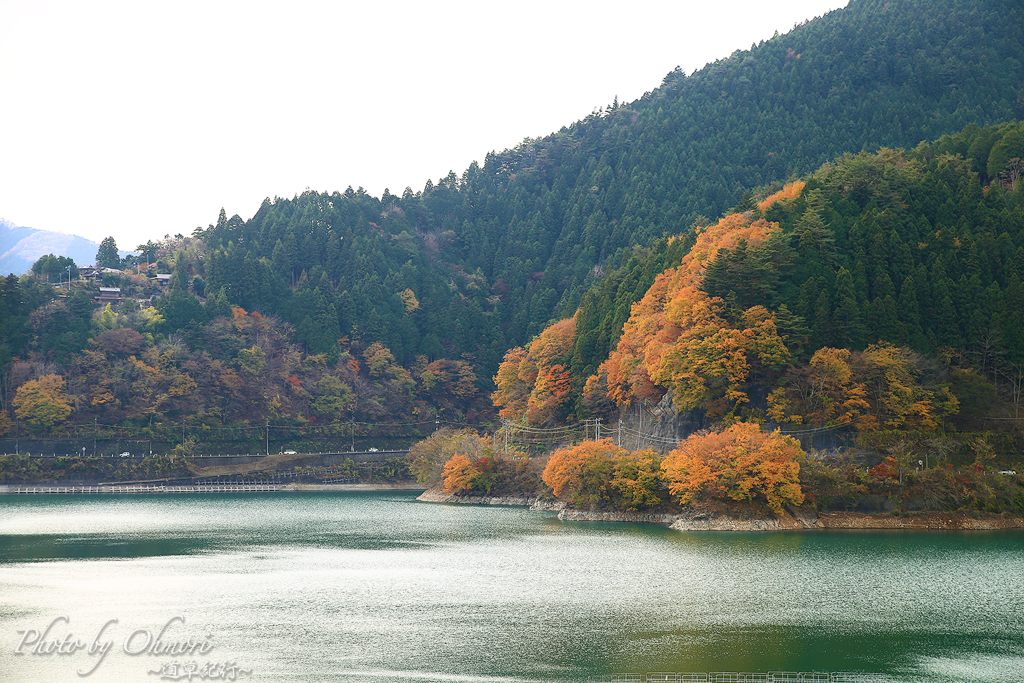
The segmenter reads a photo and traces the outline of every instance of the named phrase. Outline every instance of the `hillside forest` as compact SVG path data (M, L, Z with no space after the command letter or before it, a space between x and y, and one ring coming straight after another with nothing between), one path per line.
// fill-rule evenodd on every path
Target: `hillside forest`
M105 240L87 278L61 256L42 257L27 276L8 275L0 285L0 440L47 439L55 443L145 442L151 450L180 453L409 444L448 424L494 431L500 421L541 430L597 417L610 424L640 404L701 418L741 441L751 436L736 425L759 424L791 433L836 432L880 462L935 453L948 464L1012 462L1021 449L1020 408L1024 361L1024 190L1024 125L1024 25L1013 2L853 0L850 5L687 75L676 70L635 103L615 102L548 137L526 141L416 191L372 197L361 189L267 199L250 220L222 215L208 227L138 245L138 255L121 260L112 239ZM666 472L640 456L630 467Z

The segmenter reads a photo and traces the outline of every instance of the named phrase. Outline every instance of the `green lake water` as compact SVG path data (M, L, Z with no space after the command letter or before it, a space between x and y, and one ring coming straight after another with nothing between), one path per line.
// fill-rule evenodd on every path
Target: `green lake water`
M412 493L220 494L125 496L0 496L0 681L94 681L229 680L317 682L578 681L614 673L819 671L885 674L886 680L943 683L1024 681L1024 532L904 532L682 533L655 526L559 522L553 515L519 508L419 504Z

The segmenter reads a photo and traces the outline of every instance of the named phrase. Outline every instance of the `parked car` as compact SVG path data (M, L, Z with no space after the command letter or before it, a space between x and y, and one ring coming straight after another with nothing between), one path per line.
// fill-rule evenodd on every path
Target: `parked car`
M292 450L288 449L290 450L285 450L284 449L283 454L289 454L287 455L293 454L297 454L295 450Z

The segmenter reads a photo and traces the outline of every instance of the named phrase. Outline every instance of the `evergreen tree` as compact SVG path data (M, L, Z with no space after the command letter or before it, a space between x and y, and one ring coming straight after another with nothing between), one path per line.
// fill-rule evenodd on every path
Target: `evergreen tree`
M96 267L106 268L120 269L122 264L118 251L115 239L112 237L105 237L102 241L96 255Z
M855 349L864 348L864 326L854 290L852 277L847 269L843 266L835 275L835 311L833 317L835 328L835 339L838 346Z

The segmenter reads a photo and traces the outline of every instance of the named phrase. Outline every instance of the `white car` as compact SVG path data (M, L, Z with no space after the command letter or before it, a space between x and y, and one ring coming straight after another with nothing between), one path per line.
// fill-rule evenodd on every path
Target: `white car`
M296 451L292 450L286 450L282 452L284 453L282 454L289 454L287 455L293 454L297 454Z
M379 452L379 449L370 447L368 450L368 452Z
M131 457L131 453L129 452L122 452L120 455L120 457L124 458L125 457Z

